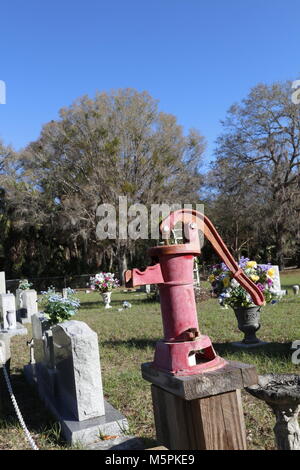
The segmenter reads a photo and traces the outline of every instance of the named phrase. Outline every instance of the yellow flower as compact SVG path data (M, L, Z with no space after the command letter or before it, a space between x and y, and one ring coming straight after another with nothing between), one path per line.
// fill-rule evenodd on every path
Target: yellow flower
M271 278L274 277L275 273L274 269L272 268L267 271L267 275L271 277Z
M259 276L255 275L250 275L250 279L255 282L259 280Z
M249 261L246 266L246 268L253 268L257 267L257 262L255 261Z
M229 286L230 282L230 278L229 277L225 277L223 280L223 284L225 288Z
M215 276L212 274L211 274L208 279L210 281L208 282L213 282L215 280Z

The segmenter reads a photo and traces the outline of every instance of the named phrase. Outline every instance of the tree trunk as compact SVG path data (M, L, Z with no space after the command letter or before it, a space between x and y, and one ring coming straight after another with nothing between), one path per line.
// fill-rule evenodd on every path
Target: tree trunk
M279 269L281 272L284 268L284 251L283 240L282 231L278 231L276 235L275 250L276 248L276 262L279 267Z
M124 285L124 274L127 269L128 269L127 264L127 251L126 246L120 246L118 252L118 260L119 276L120 284L123 285Z

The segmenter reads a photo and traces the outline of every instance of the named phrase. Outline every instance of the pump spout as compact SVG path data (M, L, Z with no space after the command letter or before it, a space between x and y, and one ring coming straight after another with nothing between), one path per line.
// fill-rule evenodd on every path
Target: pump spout
M160 284L164 282L163 275L162 277L161 267L159 263L153 266L149 266L145 271L141 271L135 268L131 270L125 271L125 286L129 288L130 287L134 287L149 284Z

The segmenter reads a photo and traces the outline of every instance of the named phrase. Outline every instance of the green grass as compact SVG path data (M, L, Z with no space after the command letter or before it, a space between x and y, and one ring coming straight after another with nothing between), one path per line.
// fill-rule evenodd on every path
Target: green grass
M98 333L105 398L125 415L129 422L131 433L144 439L148 445L154 444L155 434L150 391L150 384L142 379L140 371L140 363L153 361L155 342L162 337L162 324L159 303L148 302L145 294L137 292L124 292L120 289L112 295L112 309L106 311L97 293L80 294L82 306L76 319L86 322L92 329ZM300 340L300 297L294 297L289 289L290 294L277 305L264 307L261 316L261 328L258 333L259 338L269 343L265 346L247 351L233 349L229 343L242 339L243 335L237 328L237 322L231 309L227 310L220 309L216 300L212 299L198 304L199 324L202 332L210 336L218 353L225 358L255 364L259 373L278 372L299 373L300 367L292 363L290 345L295 340ZM22 369L29 359L29 351L26 345L26 340L31 338L31 332L29 327L28 337L13 337L12 342L12 355L11 370L13 387L27 424L39 447L43 449L63 449L68 448L60 438L58 426L40 402L34 391L27 385L23 376ZM272 414L264 403L243 392L243 399L249 449L274 449L273 427L275 423ZM29 448L17 423L13 410L9 410L8 415L0 424L0 449L22 449ZM288 289L295 283L300 283L300 271L293 271L282 274L282 286ZM125 299L133 305L131 309L118 310Z

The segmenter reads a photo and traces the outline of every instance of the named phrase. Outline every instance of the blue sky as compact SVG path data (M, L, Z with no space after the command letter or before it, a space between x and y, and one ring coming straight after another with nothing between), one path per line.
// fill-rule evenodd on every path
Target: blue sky
M72 103L76 98L85 94L92 96L98 91L129 87L147 91L160 102L160 109L175 115L186 130L191 127L198 128L208 141L207 162L211 159L215 140L221 129L219 121L224 118L229 106L245 97L251 88L258 83L289 79L294 80L300 78L300 0L58 0L4 0L0 6L1 27L0 36L0 79L5 81L7 88L7 103L0 106L0 139L18 149L38 137L43 123L57 118L59 109Z

